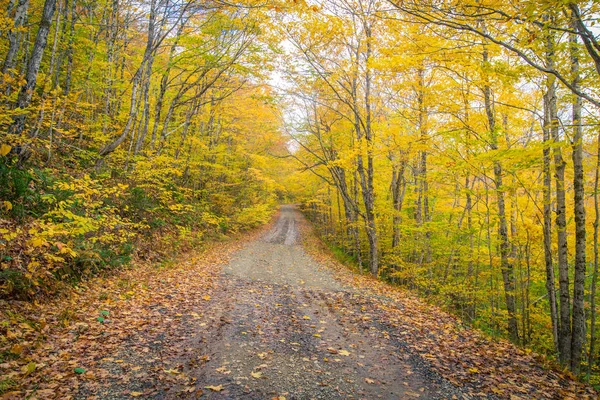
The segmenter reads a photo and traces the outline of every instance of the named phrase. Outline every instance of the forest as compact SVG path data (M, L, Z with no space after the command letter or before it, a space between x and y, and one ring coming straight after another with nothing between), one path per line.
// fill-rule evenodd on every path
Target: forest
M600 385L600 352L597 314L600 212L600 30L600 2L579 0L532 0L513 2L494 0L134 0L3 0L0 9L0 332L0 363L21 356L14 332L20 322L9 309L14 304L50 301L95 276L110 276L139 262L164 263L192 249L268 223L280 204L297 203L337 259L358 271L415 293L491 337L504 338L521 347L535 351L579 379Z

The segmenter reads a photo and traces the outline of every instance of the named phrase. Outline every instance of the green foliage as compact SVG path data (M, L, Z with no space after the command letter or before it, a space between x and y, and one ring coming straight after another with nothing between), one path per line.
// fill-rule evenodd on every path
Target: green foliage
M6 377L7 378L0 378L0 395L1 395L8 392L14 387L18 384L17 383L16 381L10 378Z

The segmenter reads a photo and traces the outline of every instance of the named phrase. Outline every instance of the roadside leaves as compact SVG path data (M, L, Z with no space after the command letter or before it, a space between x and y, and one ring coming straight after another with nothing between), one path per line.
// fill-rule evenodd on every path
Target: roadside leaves
M26 398L36 393L47 393L46 397L70 398L84 386L87 393L109 394L114 397L152 397L155 392L140 390L140 382L152 380L167 386L175 386L191 394L194 380L184 374L179 366L163 363L158 353L165 340L174 341L181 336L180 328L200 316L213 287L221 264L227 261L231 253L260 232L253 232L241 237L239 241L221 242L202 253L188 253L181 257L173 268L159 269L150 264L138 263L136 267L107 278L97 278L82 284L68 296L43 303L13 302L0 310L0 320L7 322L4 328L4 341L0 342L0 352L11 356L0 363L0 376L5 377L8 390L4 389L4 394L13 393L12 398ZM200 365L205 363L208 357L201 354L196 361ZM215 391L223 390L218 385Z

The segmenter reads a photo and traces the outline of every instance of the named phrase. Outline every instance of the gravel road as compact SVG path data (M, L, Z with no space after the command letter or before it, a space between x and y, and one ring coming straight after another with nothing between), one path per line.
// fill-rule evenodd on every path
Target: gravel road
M492 340L464 326L461 321L442 310L368 276L358 276L333 260L325 246L314 236L302 215L291 206L284 206L276 222L221 243L214 242L204 250L180 255L172 265L142 264L109 280L94 281L81 295L66 299L68 306L83 308L70 325L46 324L47 340L29 353L35 369L21 391L6 393L1 399L84 399L88 400L147 399L462 399L598 399L595 390L541 364L538 356L501 340ZM0 370L11 368L11 363L2 363Z
M369 298L355 289L345 288L333 277L331 272L317 263L305 252L299 239L298 223L302 217L292 206L283 206L278 220L270 231L238 252L224 269L218 289L213 295L204 319L209 322L180 347L195 350L178 356L177 362L185 375L192 378L203 389L202 398L219 399L332 399L465 398L461 391L432 371L401 342L388 332L389 328L380 324L370 313ZM178 397L198 398L198 392L185 396L179 390ZM202 354L201 366L191 354ZM169 392L161 392L156 397L170 398Z

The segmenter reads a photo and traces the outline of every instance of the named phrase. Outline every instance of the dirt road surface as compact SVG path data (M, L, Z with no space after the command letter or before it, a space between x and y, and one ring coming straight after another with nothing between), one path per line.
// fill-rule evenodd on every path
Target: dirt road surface
M147 285L144 297L121 298L112 305L114 322L64 340L64 348L81 355L76 362L49 357L59 370L81 365L89 369L86 375L61 374L51 380L63 379L69 387L46 384L44 391L62 391L82 399L352 399L593 398L593 390L542 367L536 358L507 342L492 342L475 331L464 328L456 318L407 295L393 298L398 291L372 279L363 285L350 272L317 262L318 255L304 247L302 237L306 223L295 207L283 206L277 221L268 229L239 245L220 267L207 254L204 261L192 260L163 276L159 273ZM220 258L226 249L216 249L213 255Z
M352 289L345 288L325 269L307 255L299 241L298 221L299 213L290 207L283 207L277 224L263 238L251 243L237 254L224 269L221 291L214 299L213 318L223 323L217 330L205 332L199 339L210 359L197 375L198 381L223 386L223 391L206 393L207 397L217 399L228 398L269 399L280 396L292 399L391 398L449 398L460 393L458 389L424 367L402 349L402 345L388 335L385 328L364 317L364 299Z

